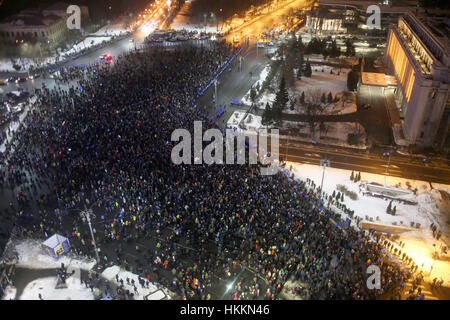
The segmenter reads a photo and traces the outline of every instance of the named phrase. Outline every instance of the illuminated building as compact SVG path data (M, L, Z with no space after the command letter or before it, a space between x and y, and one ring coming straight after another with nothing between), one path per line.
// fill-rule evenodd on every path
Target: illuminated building
M379 1L347 0L319 0L314 11L326 12L335 19L338 15L342 21L342 27L346 28L349 32L357 28L362 29L367 29L367 24L366 26L367 18L373 13L367 13L367 8L372 5L377 5L380 9L381 29L386 32L390 23L395 23L400 16L404 15L404 13L416 8L412 6L392 6L390 0Z
M450 62L447 37L432 26L430 22L423 23L425 18L420 18L409 12L405 17L400 17L397 24L391 27L389 31L385 57L385 61L391 73L396 76L398 85L394 92L398 109L400 113L404 138L411 144L423 147L445 147L445 143L448 137L449 121L449 70Z
M306 16L307 17L306 22L306 29L311 32L318 33L323 33L327 34L332 33L345 33L347 29L343 27L343 20L341 16L336 14L325 13L317 10L313 11L309 11Z

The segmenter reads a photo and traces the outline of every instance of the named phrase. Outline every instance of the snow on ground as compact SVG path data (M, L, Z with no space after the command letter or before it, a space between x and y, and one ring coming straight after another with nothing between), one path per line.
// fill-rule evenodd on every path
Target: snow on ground
M242 123L242 125L246 130L253 131L257 132L262 126L262 118L263 117L252 114L248 114L245 118Z
M334 99L336 96L339 100L335 102L323 104L325 109L323 113L328 115L353 113L357 111L356 100L348 96L352 94L347 91L347 74L350 69L340 68L336 68L324 65L312 65L312 75L310 78L302 77L302 79L296 81L294 95L298 99L304 91L306 101L310 100L311 96L316 95L320 98L323 92L327 97L330 92ZM255 102L258 108L264 109L267 103L271 104L275 101L276 93L270 93L267 90L257 98ZM259 82L260 88L270 71L270 65L267 65L259 75L259 80L252 86L255 88ZM290 110L290 108L286 108L283 113L294 114L305 114L304 108L298 100L294 110ZM250 94L250 89L242 99L244 104L251 105Z
M18 300L39 300L39 292L44 300L94 300L94 297L90 289L85 287L78 278L70 277L66 280L67 288L55 289L57 281L57 276L53 277L47 277L34 280L28 283Z
M304 77L296 81L296 91L300 93L303 91L305 91L313 89L319 89L327 94L331 92L333 96L347 90L347 75L350 69L341 68L335 68L330 66L311 65L312 71L312 75L310 78ZM331 75L331 69L334 72ZM341 70L338 76L339 69Z
M316 128L316 134L314 138L310 137L310 128L308 123L303 122L283 121L282 127L283 137L289 134L289 139L299 141L305 141L309 142L313 139L320 143L362 149L366 148L364 136L365 132L364 128L356 123L346 122L325 122L326 132L322 132L320 137L319 127ZM254 114L250 113L244 118L246 111L235 111L230 117L227 122L227 127L235 128L237 132L248 131L257 132L263 127L262 122L262 117ZM348 144L347 139L349 133L361 133L360 145L352 145Z
M102 43L106 40L106 42L111 40L111 36L104 36L100 37L87 37L82 41L75 45L69 50L64 53L66 54L73 54L82 50Z
M112 23L105 26L100 29L96 32L95 33L91 33L90 35L97 36L107 36L120 35L124 34L129 31L130 31L130 28L126 28L125 26L126 24L126 20L129 18L126 16L120 16L114 21Z
M244 111L235 111L230 117L227 122L227 127L232 128L238 128L240 122L241 122L244 117L246 112Z
M163 288L159 288L154 284L150 282L149 288L142 288L139 284L139 279L138 275L122 269L118 266L113 266L106 269L102 272L102 276L108 280L112 282L116 282L116 274L121 279L125 280L127 278L131 280L134 279L135 283L138 288L138 294L139 295L135 294L135 298L140 300L147 296L151 294L148 298L150 300L160 300L167 296L170 299L167 289ZM128 285L126 281L124 281L124 290L130 290L130 292L134 292L134 289L132 285Z
M37 67L37 63L35 59L24 58L14 59L13 58L14 62L9 58L2 58L4 59L0 59L0 72L11 72L26 73L29 68L32 67ZM56 55L52 57L46 58L43 63L44 64L51 63L55 63L56 59ZM18 65L22 68L18 71L13 68L14 64Z
M16 252L19 257L15 266L32 269L46 269L59 268L63 262L71 271L74 268L88 270L92 269L96 263L94 259L89 260L74 256L70 253L62 256L58 259L52 257L45 254L41 247L42 241L36 240L29 239L16 242L10 242L7 246L7 253L11 250Z
M8 285L5 289L4 292L4 297L3 295L2 300L15 300L16 296L16 292L17 292L16 288L12 287Z
M410 227L410 222L420 223L420 228L401 234L398 240L406 243L402 251L406 252L419 266L424 262L424 274L432 279L436 277L441 278L448 284L450 280L450 261L442 259L435 262L432 257L434 250L433 243L438 249L441 242L434 239L429 227L432 222L436 222L433 217L439 217L438 219L441 230L445 228L446 211L441 210L450 206L450 199L444 199L438 190L450 193L450 185L433 184L433 191L428 182L387 176L386 183L388 187L399 187L407 190L408 183L411 189L417 188L416 205L408 205L394 201L393 203L396 207L396 216L385 213L390 201L379 198L364 196L360 192L360 183L355 183L349 179L352 171L334 168L331 161L331 168L325 168L323 191L331 195L335 189L337 191L337 184L343 185L350 191L355 192L358 196L358 200L353 200L348 196L344 195L344 202L348 209L354 210L354 214L364 220L368 217L372 218L374 222L389 225L395 222L406 227ZM310 177L319 187L322 179L323 168L315 165L287 162L286 168L292 167L292 171L297 179L305 180ZM361 172L361 183L375 183L384 184L385 175ZM430 277L430 268L434 264L433 270Z
M270 64L267 64L263 69L259 75L259 79L254 83L252 87L256 89L256 88L259 84L260 89L262 87L263 83L267 77L269 73L271 68ZM250 94L250 93L251 88L245 95L242 99L242 101L246 104L251 105ZM265 106L264 98L267 99L269 98L267 96L266 98L264 94L261 98L257 100L259 102L258 107L262 104L264 105L263 109Z
M36 101L38 97L34 96L33 97L29 99L29 103L25 105L24 111L20 114L18 122L10 122L9 125L10 133L8 133L8 129L4 131L7 136L5 140L1 145L0 143L0 152L4 152L6 148L6 143L10 143L13 138L13 135L17 130L19 126L23 121L26 116Z

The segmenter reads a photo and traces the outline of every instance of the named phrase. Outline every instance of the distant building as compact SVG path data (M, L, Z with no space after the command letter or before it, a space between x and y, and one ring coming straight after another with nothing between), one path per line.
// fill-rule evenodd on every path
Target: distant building
M314 10L308 15L312 17L318 15L323 19L333 19L332 25L340 25L340 28L350 31L353 28L367 29L366 24L367 18L373 13L367 13L367 8L372 5L376 5L380 8L381 16L381 29L387 31L390 23L396 22L398 18L407 12L416 9L412 6L392 6L390 0L379 1L367 0L369 1L359 0L319 0ZM310 21L314 23L315 18ZM340 20L340 22L335 21Z
M385 57L385 61L390 71L396 76L398 83L395 93L396 100L402 121L402 126L404 137L409 143L424 147L449 148L449 132L450 110L449 96L450 66L449 40L447 35L450 30L446 24L437 17L419 16L409 13L403 17L399 17L397 24L392 26L389 31Z
M346 33L347 29L344 27L343 18L340 14L335 14L331 13L321 10L315 10L311 11L308 11L306 15L306 28L308 32L312 32L320 34L323 33L329 34L332 33Z
M23 10L17 14L8 17L0 22L0 41L6 43L10 43L29 42L34 43L38 42L49 45L52 48L57 47L66 37L69 31L67 27L67 19L69 15L65 12L70 4L59 2L41 11L36 9L27 9ZM82 19L88 17L88 8L81 6Z

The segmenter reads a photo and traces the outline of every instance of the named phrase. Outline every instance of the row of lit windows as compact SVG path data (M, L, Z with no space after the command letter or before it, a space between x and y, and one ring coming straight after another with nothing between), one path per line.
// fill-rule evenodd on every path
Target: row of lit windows
M415 73L413 67L409 61L408 58L394 32L391 30L388 47L388 55L394 67L397 78L400 83L407 102L410 100L411 94L415 79Z
M441 59L443 53L442 52L441 48L439 48L436 44L429 36L426 32L426 31L416 25L416 23L408 16L405 17L405 19L413 30L421 39L427 46L429 49L437 59Z
M424 63L424 66L422 66L423 72L428 74L431 72L431 68L433 60L427 52L426 50L407 25L400 19L398 26L399 33L403 36L407 44L409 44L411 49L412 53L418 56L420 60L418 60L419 64Z

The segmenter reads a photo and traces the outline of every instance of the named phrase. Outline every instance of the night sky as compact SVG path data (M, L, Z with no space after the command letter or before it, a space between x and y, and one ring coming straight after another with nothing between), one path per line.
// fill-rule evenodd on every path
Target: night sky
M110 18L125 12L126 11L130 11L142 8L151 2L148 0L97 0L93 1L85 0L71 0L69 1L61 1L69 4L87 5L89 8L89 12L91 19L95 20L105 18ZM60 1L61 0L0 0L0 19L2 19L9 15L14 14L26 8L36 8L43 9L50 5ZM111 16L108 16L108 7L111 6Z

